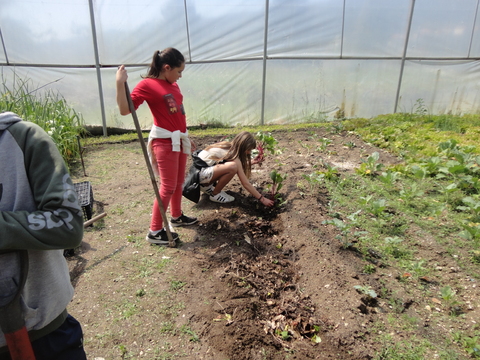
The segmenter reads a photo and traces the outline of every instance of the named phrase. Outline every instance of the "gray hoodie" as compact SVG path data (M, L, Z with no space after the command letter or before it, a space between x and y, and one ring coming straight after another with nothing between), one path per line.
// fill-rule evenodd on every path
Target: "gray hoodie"
M24 249L28 250L29 260L29 270L27 280L22 293L22 306L27 330L40 330L62 315L73 296L73 288L70 282L68 266L63 255L63 249L74 248L80 244L83 236L83 216L72 181L64 162L56 146L46 132L34 123L23 121L14 113L6 112L0 114L0 252L12 250ZM0 285L18 278L18 272L11 254L2 253L0 257ZM0 330L0 348L7 344Z

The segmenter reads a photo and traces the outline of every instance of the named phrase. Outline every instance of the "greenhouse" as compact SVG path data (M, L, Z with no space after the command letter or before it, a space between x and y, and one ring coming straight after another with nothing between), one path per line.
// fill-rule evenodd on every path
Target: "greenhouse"
M480 360L480 0L0 0L0 61L2 81L0 99L0 360L53 359L134 360Z
M480 56L480 31L479 0L240 0L225 1L213 0L137 0L133 1L71 0L67 1L1 0L0 20L2 81L10 88L19 79L29 79L38 90L55 89L83 116L86 124L107 127L134 128L130 117L121 117L115 103L115 71L120 64L127 65L130 88L134 87L146 72L154 51L172 46L181 51L186 59L186 68L179 84L184 95L188 124L193 125L213 123L227 125L283 124L360 117L372 117L380 114L413 111L420 100L430 114L470 114L479 112ZM148 107L143 106L137 111L142 127L149 128L152 122Z

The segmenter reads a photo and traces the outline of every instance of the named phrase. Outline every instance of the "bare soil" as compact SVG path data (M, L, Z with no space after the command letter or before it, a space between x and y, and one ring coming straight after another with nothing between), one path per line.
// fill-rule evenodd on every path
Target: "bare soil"
M74 177L74 182L88 181L92 184L94 216L106 211L107 216L86 229L83 243L68 260L76 294L68 310L82 323L85 335L85 346L89 359L210 359L214 360L297 359L372 359L382 346L376 339L378 323L384 331L388 331L390 314L410 313L421 319L414 332L429 333L432 341L449 330L449 325L432 329L429 325L431 311L414 291L405 289L396 278L401 275L399 270L386 267L372 274L365 274L363 270L368 261L362 254L342 247L335 228L321 223L328 218L329 193L322 189L314 195L306 195L297 186L304 175L323 168L325 162L338 168L343 176L353 172L365 157L378 150L381 162L388 165L399 162L398 158L364 143L353 134L332 134L321 128L273 133L283 153L275 156L268 154L262 167L255 167L250 181L266 194L270 171L274 169L288 176L280 192L285 204L267 210L242 188L236 178L224 189L236 199L232 204L221 205L209 201L205 194L197 205L184 198L183 209L187 215L199 217L199 222L189 227L175 228L181 239L176 248L161 247L148 244L145 238L149 225L153 198L153 189L139 142L90 146L84 153L86 177L81 169ZM468 275L456 273L457 267L429 237L419 231L419 243L432 261L448 270L446 276L455 277L457 282L467 281ZM379 294L395 294L395 303L402 308L400 312L381 296L373 301L356 291L353 286L366 283ZM312 134L333 140L325 152L314 151ZM199 148L218 141L220 137L193 137ZM409 331L391 333L400 340L409 336ZM472 320L479 316L477 306L467 314ZM465 290L474 301L478 289ZM355 147L344 146L355 142Z

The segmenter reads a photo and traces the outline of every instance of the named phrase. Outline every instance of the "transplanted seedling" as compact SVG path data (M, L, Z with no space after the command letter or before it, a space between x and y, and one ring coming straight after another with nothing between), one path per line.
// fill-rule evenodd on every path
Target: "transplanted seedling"
M276 146L278 142L272 135L271 133L257 132L256 136L257 142L257 147L252 153L252 164L257 164L261 166L265 158L265 154L268 150L271 154L276 154Z
M281 196L279 192L283 186L283 181L287 178L287 174L283 175L278 172L274 170L270 173L270 177L273 183L266 186L270 188L270 198L273 200L281 200Z
M365 286L359 285L355 285L354 287L358 292L367 296L372 299L373 299L377 298L377 294L370 286L366 285Z

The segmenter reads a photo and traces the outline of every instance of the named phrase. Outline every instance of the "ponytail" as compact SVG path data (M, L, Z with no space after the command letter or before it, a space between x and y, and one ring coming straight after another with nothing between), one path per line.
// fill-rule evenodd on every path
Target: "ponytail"
M172 68L180 67L185 61L184 57L181 52L174 48L169 47L161 51L155 51L147 75L141 77L148 78L157 78L161 75L164 65L168 65Z

